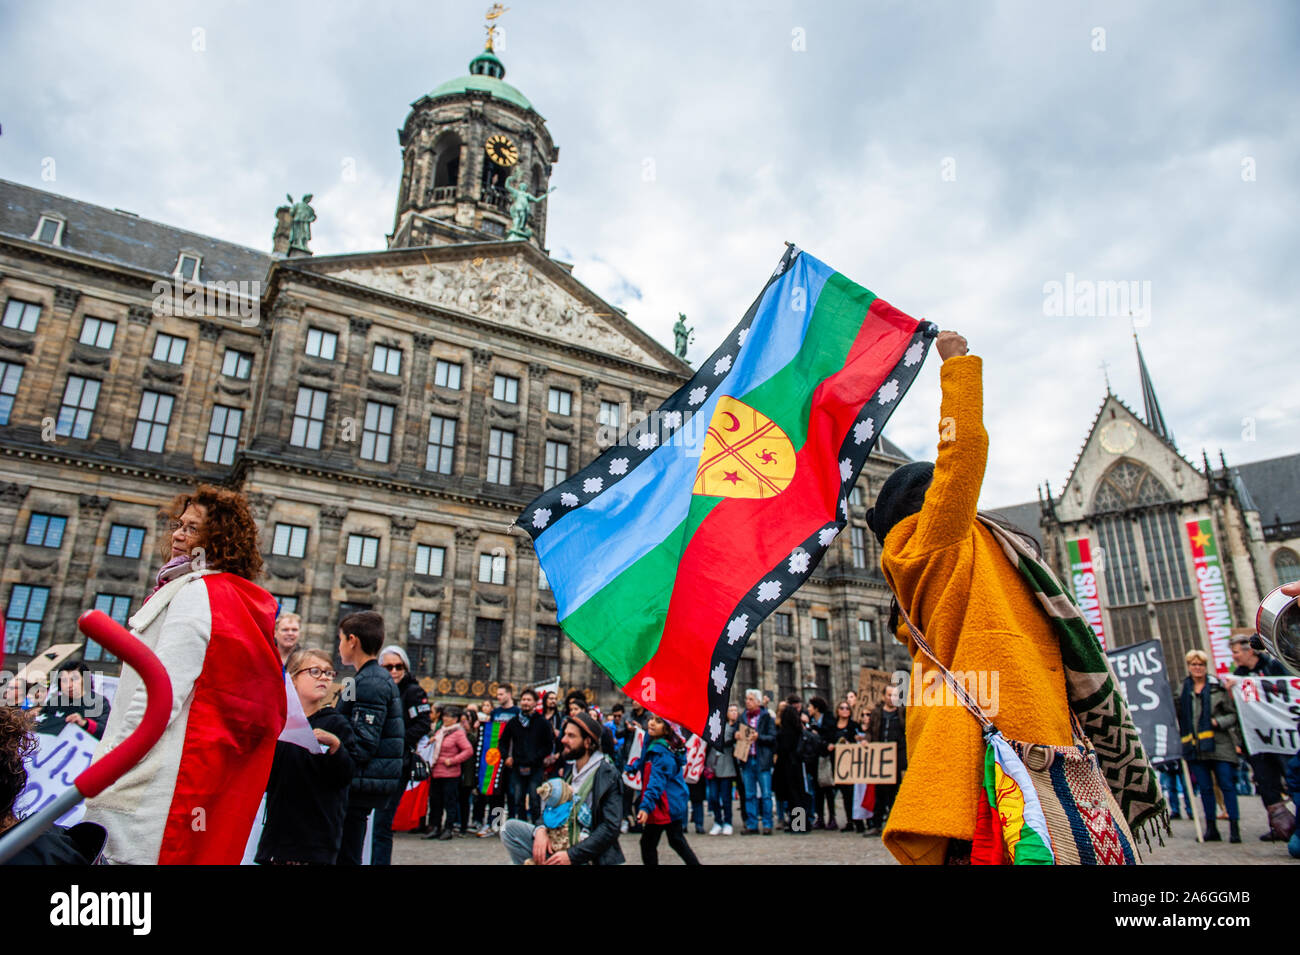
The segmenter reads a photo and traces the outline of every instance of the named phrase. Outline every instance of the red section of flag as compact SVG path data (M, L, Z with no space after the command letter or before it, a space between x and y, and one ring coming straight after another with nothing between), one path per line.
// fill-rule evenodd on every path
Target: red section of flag
M430 787L430 783L427 779L413 785L409 785L403 792L393 818L392 827L393 832L405 832L418 829L427 813Z
M842 369L821 382L812 398L808 437L797 455L794 477L784 492L772 498L731 498L721 501L702 522L683 553L662 637L656 653L625 686L625 692L645 701L649 710L701 734L708 716L707 682L715 645L742 598L815 530L838 518L842 488L838 460L839 451L863 404L868 401L901 359L920 323L878 298L872 304ZM790 595L782 593L773 602L773 607Z

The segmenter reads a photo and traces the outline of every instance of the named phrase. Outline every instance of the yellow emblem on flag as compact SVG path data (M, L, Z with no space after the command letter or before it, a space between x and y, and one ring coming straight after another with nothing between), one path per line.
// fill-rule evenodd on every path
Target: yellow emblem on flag
M771 498L784 491L791 483L795 470L795 451L789 438L774 422L756 410L733 397L724 395L720 398L706 434L693 490L696 494L737 498Z

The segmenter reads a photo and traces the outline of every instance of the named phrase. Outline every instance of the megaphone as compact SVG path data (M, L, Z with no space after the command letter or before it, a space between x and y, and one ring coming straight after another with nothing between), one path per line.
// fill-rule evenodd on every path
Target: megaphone
M1280 661L1293 673L1300 674L1300 597L1286 595L1280 587L1268 594L1263 600L1257 613L1256 624L1257 635L1251 639L1252 648L1269 652Z

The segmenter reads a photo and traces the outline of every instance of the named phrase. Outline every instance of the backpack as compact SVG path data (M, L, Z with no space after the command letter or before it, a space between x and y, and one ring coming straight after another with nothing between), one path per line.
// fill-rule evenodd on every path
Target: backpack
M806 762L814 759L821 755L822 747L822 740L820 734L815 730L809 727L804 727L801 732L800 738L797 745L796 754L799 759Z

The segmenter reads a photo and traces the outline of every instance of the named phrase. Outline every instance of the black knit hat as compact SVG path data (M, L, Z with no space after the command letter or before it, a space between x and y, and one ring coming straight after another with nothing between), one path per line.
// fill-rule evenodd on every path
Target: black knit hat
M932 462L912 462L896 469L881 487L875 506L867 511L866 522L882 545L890 530L904 518L921 510L925 495L933 478L934 466Z

